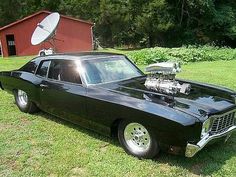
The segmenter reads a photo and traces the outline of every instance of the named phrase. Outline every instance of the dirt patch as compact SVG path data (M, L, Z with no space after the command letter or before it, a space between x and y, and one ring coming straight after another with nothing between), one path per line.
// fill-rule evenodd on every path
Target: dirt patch
M106 152L108 148L109 144L110 143L105 143L101 145L100 148L101 153L102 152Z
M201 170L204 165L205 164L196 164L192 166L191 169L192 173L194 173L196 175L201 175L202 170Z
M125 174L124 177L136 177L137 175L133 172L129 172Z
M20 168L20 167L16 160L12 159L0 159L1 164L5 166L10 169L15 170L21 169Z
M21 124L23 125L27 125L31 123L31 121L25 117L20 117Z
M7 123L0 123L0 132L7 131L5 130L16 128L15 126Z
M165 173L170 171L170 167L172 167L167 163L168 164L164 163L159 165L158 166L161 172Z
M86 168L80 167L76 167L72 169L71 170L71 177L84 177L89 176Z

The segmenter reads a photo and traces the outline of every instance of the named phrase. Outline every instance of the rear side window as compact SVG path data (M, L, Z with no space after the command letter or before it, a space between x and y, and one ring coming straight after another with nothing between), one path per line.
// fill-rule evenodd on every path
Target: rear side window
M20 71L23 71L31 73L35 73L37 67L39 63L39 61L37 60L33 60L29 62L20 69Z
M36 75L38 75L42 77L46 77L47 75L48 70L50 62L51 61L42 61L39 66L37 70Z
M82 84L81 79L79 73L78 67L75 62L76 61L64 60L52 60L51 63L50 67L49 72L48 78L55 80L68 82L73 83Z

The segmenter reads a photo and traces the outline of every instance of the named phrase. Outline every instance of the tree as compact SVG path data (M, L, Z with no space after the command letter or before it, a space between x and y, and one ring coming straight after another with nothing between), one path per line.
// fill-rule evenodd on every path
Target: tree
M164 43L165 39L163 38L164 34L174 26L173 22L173 18L169 12L170 10L165 0L161 0L157 1L153 0L154 1L149 1L148 3L144 3L142 8L140 14L137 15L135 21L135 25L137 28L137 32L141 34L148 39L148 47L152 47L157 44L161 44Z
M180 46L184 44L199 44L214 43L220 45L236 46L236 1L228 0L118 0L57 0L0 0L0 27L41 10L57 11L60 13L82 19L91 21L95 23L94 30L94 34L104 46L119 46L124 45L134 47L149 47L158 45L161 46Z
M17 19L20 12L20 9L18 7L20 6L21 2L22 1L16 0L12 0L4 1L6 0L1 0L0 5L0 25L3 26L16 20Z

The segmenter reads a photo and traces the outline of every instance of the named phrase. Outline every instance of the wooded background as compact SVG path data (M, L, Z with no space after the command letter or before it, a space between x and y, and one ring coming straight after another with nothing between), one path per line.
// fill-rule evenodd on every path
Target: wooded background
M155 46L170 47L175 47L192 44L212 44L220 46L225 46L236 47L236 0L56 0L0 0L0 27L10 23L36 12L42 10L56 11L63 14L86 20L89 20L95 23L94 32L96 37L100 41L102 46L109 47L119 46L124 47L151 47Z

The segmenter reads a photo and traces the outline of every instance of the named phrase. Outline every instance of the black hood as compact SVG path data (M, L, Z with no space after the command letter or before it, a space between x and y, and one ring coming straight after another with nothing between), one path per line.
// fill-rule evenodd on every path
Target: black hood
M113 83L104 85L104 88L108 88L115 92L118 92L125 95L136 98L153 102L157 104L165 105L199 118L204 119L209 115L216 114L220 112L225 111L232 109L236 106L233 102L230 94L214 87L209 87L209 85L203 85L195 83L187 82L191 84L191 91L189 95L185 95L180 93L172 96L172 95L161 94L147 89L144 84L146 77L142 77L119 82L115 84ZM180 81L181 84L184 81Z

